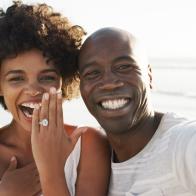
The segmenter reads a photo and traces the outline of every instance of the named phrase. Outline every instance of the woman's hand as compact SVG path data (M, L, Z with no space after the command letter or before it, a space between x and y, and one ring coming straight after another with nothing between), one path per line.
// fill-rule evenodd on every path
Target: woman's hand
M39 176L35 165L36 164L32 163L22 168L18 169L16 169L17 167L17 161L15 157L12 157L10 161L9 167L7 169L4 173L1 179L0 186L0 195L3 196L22 196L20 195L30 196L39 195L40 192L41 194L41 189L39 180Z
M64 167L65 163L68 157L72 151L78 139L84 131L84 129L78 129L74 130L72 135L69 137L64 129L63 117L62 104L62 97L61 93L57 93L55 88L51 88L49 93L44 93L42 101L41 108L35 108L33 113L32 126L32 135L31 139L32 145L32 150L33 154L38 170L40 174L40 178L42 182L49 181L54 183L62 178L62 184L64 179L65 182ZM44 120L45 118L47 123L48 120L48 124L40 124L40 120Z

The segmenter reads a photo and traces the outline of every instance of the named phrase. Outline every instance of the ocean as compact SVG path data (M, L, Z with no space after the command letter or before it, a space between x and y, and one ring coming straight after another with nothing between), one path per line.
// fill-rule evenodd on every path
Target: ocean
M192 59L150 59L150 64L152 64L153 76L153 83L154 87L153 92L153 102L156 109L165 112L169 111L170 112L175 112L181 115L186 116L190 118L196 118L196 59Z
M191 119L196 119L196 59L183 59L153 58L149 60L149 61L152 66L153 76L153 84L152 97L153 103L155 110L165 112L174 112ZM63 106L64 115L64 119L66 123L81 125L98 126L97 121L90 115L85 106L81 98L70 101L66 101ZM9 113L0 108L0 127L5 125L11 121L11 117Z

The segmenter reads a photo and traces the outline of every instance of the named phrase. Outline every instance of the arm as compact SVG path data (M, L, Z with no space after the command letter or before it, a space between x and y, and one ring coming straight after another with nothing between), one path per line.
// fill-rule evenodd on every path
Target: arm
M50 91L50 95L43 96L41 108L34 109L33 115L32 126L32 134L31 138L32 148L33 155L37 166L40 177L41 184L44 196L52 196L56 195L63 196L69 196L70 194L67 185L64 172L64 166L66 161L68 157L72 151L78 139L84 130L85 129L78 129L70 136L67 135L64 129L63 119L62 104L62 98L60 94L57 95L55 91ZM45 119L45 118L49 120L48 126L44 126L39 124L40 119Z
M43 190L43 194L47 196L52 196L56 195L63 196L70 196L70 195L66 182L65 177L63 169L62 171L58 172L57 171L53 173L54 172L43 173L42 171L41 176L42 176L40 180L41 180L42 190Z
M79 196L84 196L82 195L89 196L106 196L108 191L110 174L110 166L111 162L110 155L110 149L107 141L106 136L96 130L92 129L89 128L82 136L82 147L80 160L78 170L78 175L76 187L76 195Z

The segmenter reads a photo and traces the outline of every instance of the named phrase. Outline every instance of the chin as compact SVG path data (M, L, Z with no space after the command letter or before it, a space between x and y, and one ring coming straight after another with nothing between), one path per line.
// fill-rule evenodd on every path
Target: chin
M22 124L24 125L20 125L24 131L29 132L30 133L32 129L32 125L26 125Z
M98 121L101 126L107 134L122 134L127 132L128 130L128 123L126 126L126 124L121 122L117 120L112 121L108 122L110 121L103 122L102 120L102 122Z

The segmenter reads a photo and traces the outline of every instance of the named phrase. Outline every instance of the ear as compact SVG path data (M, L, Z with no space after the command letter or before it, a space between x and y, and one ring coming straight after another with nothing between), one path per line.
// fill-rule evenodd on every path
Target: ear
M150 64L148 64L148 73L149 81L150 89L154 88L153 87L152 82L152 69Z

